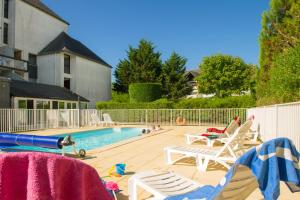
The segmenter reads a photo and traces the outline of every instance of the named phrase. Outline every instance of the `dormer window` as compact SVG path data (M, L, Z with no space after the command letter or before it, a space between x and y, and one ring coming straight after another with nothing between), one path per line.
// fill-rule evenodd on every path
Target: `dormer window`
M64 55L64 73L66 74L70 74L70 56L65 54Z
M4 17L7 18L9 17L9 0L4 0Z

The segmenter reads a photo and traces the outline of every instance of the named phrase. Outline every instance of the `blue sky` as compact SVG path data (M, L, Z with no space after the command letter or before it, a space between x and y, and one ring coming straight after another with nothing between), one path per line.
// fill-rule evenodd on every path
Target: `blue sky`
M129 45L137 46L139 40L143 38L151 41L155 44L157 50L161 52L163 60L167 59L173 51L175 51L188 59L187 68L192 69L197 68L203 57L218 53L229 54L243 58L246 62L256 64L258 63L259 50L258 39L260 28L261 15L263 11L268 9L269 0L59 0L42 0L46 4L71 24L69 31L70 35L82 42L115 68L119 60L126 57L126 51Z

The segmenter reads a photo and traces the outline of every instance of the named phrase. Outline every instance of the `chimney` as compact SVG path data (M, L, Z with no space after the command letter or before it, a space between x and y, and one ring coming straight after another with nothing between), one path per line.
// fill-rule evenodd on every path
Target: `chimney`
M0 109L3 108L10 108L10 80L9 78L1 77L0 78Z

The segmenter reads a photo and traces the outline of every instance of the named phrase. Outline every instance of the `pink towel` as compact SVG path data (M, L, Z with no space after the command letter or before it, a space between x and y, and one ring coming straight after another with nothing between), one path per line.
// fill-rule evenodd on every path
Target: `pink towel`
M112 200L112 198L105 189L96 170L90 166L78 160L53 154L43 153L6 153L4 154L0 154L0 199L3 200L69 200Z

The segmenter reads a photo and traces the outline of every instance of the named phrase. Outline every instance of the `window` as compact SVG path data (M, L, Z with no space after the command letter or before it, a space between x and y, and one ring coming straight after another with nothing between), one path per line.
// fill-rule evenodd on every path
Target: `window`
M58 101L53 101L52 104L52 109L58 109Z
M37 101L36 108L39 109L50 109L50 102L48 101Z
M77 105L76 107L76 103L72 103L72 109L76 109Z
M72 108L72 104L71 103L67 103L67 109L71 109Z
M25 100L18 100L18 108L21 109L34 109L34 102L33 100L29 100L28 98L28 100L24 99Z
M37 56L33 54L28 54L28 61L30 65L37 65Z
M43 109L43 101L37 101L36 106L37 109Z
M4 0L4 17L7 18L9 17L9 0Z
M14 58L20 60L22 59L22 51L16 50L14 53Z
M70 74L70 56L65 54L64 57L64 73L69 74Z
M50 101L44 101L43 104L43 108L46 109L50 109Z
M27 101L25 100L18 100L18 108L21 109L26 109L27 107Z
M66 89L70 89L70 79L68 78L64 78L64 86Z
M3 34L3 42L4 44L8 44L8 24L6 23L4 23Z
M27 100L27 109L34 109L34 101L32 100Z
M83 109L87 109L87 103L80 103L80 108Z
M65 103L63 102L59 102L59 109L64 109L65 107Z
M37 71L37 56L33 54L29 54L28 57L28 70L29 78L33 79L37 79L38 78Z

